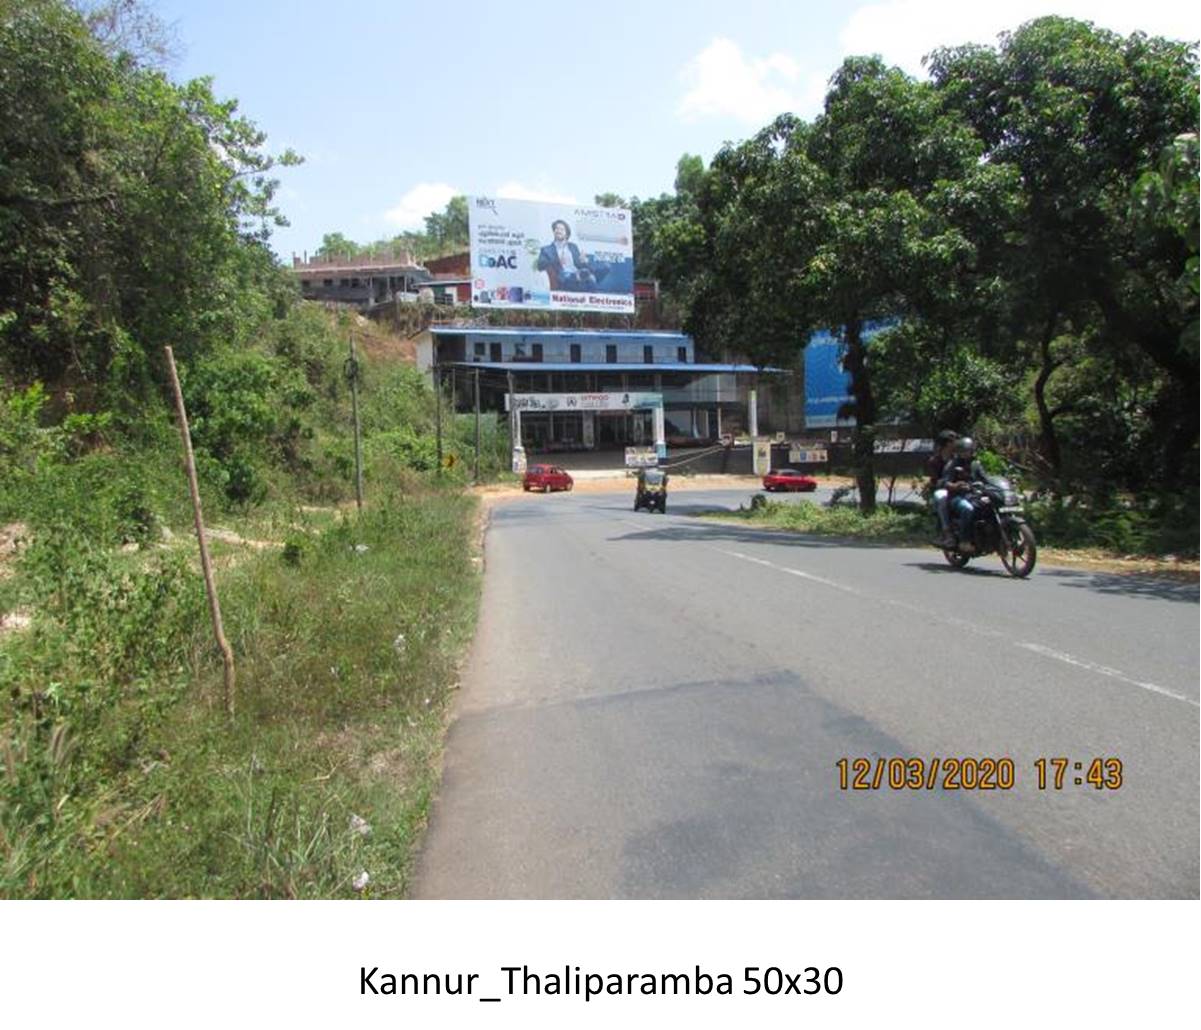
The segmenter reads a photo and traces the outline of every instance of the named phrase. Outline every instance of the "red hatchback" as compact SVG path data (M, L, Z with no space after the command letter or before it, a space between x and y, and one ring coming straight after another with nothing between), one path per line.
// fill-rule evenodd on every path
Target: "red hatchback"
M527 470L523 479L523 487L524 491L539 490L546 492L557 490L571 490L573 486L573 479L565 470L557 466L545 465L531 465Z
M816 490L817 484L815 479L802 473L796 469L784 468L769 472L763 479L763 486L766 491L791 491L808 492Z

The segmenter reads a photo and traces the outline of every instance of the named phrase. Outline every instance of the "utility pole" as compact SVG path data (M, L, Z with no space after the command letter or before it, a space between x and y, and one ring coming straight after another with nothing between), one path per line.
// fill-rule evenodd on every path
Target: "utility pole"
M514 409L514 402L513 397L514 391L513 372L508 370L507 375L508 397L508 414L510 445L510 455L512 459L512 454L517 444L514 431L515 419L516 413Z
M480 479L480 454L481 438L480 415L480 390L479 371L477 367L474 371L474 413L475 417L474 480L478 485Z
M436 449L437 471L440 476L442 472L443 452L441 378L440 366L434 364L436 404Z
M353 333L349 337L349 357L345 368L351 391L354 437L356 502L358 512L363 510L363 481L361 431L358 400L359 367L354 344Z

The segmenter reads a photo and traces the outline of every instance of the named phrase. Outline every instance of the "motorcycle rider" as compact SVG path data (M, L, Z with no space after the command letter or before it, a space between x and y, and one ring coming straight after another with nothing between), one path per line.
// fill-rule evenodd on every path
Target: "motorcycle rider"
M958 439L954 446L954 455L944 469L938 487L948 490L949 508L958 517L959 552L966 554L974 553L975 548L972 539L972 524L975 509L970 495L973 483L983 482L986 477L982 466L975 456L975 442L967 436Z
M936 436L936 448L927 462L928 479L925 492L933 504L941 530L940 547L954 547L954 537L950 528L948 502L948 491L940 485L944 470L954 454L955 444L959 434L952 430L945 429Z

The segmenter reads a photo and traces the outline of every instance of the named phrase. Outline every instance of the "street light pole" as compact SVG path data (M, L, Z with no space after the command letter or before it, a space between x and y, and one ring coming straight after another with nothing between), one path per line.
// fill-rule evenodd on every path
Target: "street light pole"
M474 404L475 426L475 438L474 481L478 484L480 477L480 454L481 438L480 415L480 393L479 368L474 370Z

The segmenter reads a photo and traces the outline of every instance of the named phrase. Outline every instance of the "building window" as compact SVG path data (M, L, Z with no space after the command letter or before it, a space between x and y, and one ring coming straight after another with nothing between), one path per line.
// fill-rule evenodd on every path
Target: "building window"
M514 346L513 360L517 361L522 360L526 360L527 356L526 347L524 343L516 343Z
M484 358L486 351L486 344L481 341L474 342L474 353L477 358Z
M502 359L501 343L496 342L489 344L490 350L490 359L494 362L500 362Z
M350 279L346 278L339 279L339 286L344 288L350 286Z
M543 345L539 343L534 343L532 346L532 360L540 363L543 359Z
M643 357L644 363L653 363L654 361L653 345L644 345L643 350Z
M350 284L352 288L358 288L362 285L360 279L356 277L352 277Z
M581 344L570 344L570 361L574 363L580 363L582 358Z
M617 363L617 346L614 344L608 344L606 347L606 363Z
M680 363L686 363L688 359L687 356L687 346L681 346L677 348L677 358Z
M326 288L332 288L334 285L334 279L322 279L322 286Z

